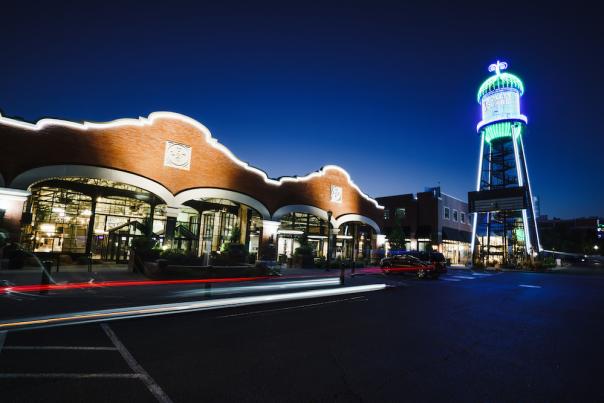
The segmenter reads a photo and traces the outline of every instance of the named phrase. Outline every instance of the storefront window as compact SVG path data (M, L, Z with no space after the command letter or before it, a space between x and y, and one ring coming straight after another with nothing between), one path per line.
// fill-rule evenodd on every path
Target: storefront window
M89 249L94 258L117 260L127 259L132 239L138 236L146 236L151 208L151 204L160 202L152 194L136 187L104 180L81 178L56 178L31 186L32 195L25 207L24 222L21 239L22 244L25 248L34 252L46 252L76 255L85 253L87 249L88 235L88 228L92 219L93 229ZM155 210L153 229L163 225L166 216Z
M300 247L300 237L306 236L308 243L312 250L314 257L325 257L327 253L327 222L311 214L294 212L287 215L282 218L278 235L278 253L281 259L288 259L292 257L295 252L296 248Z

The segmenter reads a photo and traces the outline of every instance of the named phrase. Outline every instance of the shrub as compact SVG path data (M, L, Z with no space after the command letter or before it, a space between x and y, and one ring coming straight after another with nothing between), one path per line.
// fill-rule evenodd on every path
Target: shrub
M7 244L8 244L9 235L8 234L5 230L1 229L0 230L0 248L1 248Z
M266 244L268 245L263 245L260 250L260 255L261 260L275 260L276 258L276 249L274 245L275 244Z
M323 257L317 257L315 258L314 259L314 263L315 267L320 268L325 268L326 263L326 259Z
M309 243L308 244L308 239L306 234L303 234L303 235L299 237L299 242L300 246L295 249L294 254L297 255L312 255L313 251L313 250Z
M137 237L132 240L132 247L134 251L135 255L143 261L154 261L160 257L161 250L157 246L157 242L155 239L144 237Z
M543 265L545 268L549 268L556 267L556 262L553 256L548 256L543 259Z
M184 263L185 255L181 250L175 249L167 249L160 252L159 258L166 261L166 264L182 264Z

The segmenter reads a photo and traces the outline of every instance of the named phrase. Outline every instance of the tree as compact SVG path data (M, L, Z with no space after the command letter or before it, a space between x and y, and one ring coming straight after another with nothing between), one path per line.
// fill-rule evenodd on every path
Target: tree
M238 226L234 226L231 230L226 240L222 243L221 248L220 248L222 252L227 252L231 249L231 245L240 245L240 241L241 233L240 229Z
M406 250L405 243L405 234L402 227L400 217L396 216L395 219L395 223L389 234L388 239L389 244L391 250Z
M231 231L230 234L229 239L229 243L238 244L240 243L241 233L239 226L234 226Z
M300 246L296 248L295 252L293 252L297 255L311 255L312 253L312 248L308 241L308 238L306 234L302 234L298 239Z

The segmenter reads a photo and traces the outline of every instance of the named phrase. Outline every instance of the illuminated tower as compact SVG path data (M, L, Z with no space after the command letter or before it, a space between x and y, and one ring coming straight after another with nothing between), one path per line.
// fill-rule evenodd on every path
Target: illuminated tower
M527 119L521 112L520 99L524 92L524 86L521 80L513 74L501 71L507 69L507 62L498 62L489 66L489 71L495 73L482 83L477 94L477 99L482 108L482 119L476 127L481 139L476 191L468 193L470 211L473 215L473 233L471 246L474 262L509 264L522 264L541 250L534 211L533 200L522 137L525 131Z

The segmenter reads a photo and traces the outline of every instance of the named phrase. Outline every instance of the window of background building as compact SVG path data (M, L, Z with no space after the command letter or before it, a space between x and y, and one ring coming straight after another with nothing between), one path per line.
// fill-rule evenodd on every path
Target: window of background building
M457 210L453 210L453 221L456 222L458 221L458 212Z
M384 209L383 215L384 213L384 219L387 220L389 219L390 213L389 209Z
M446 219L450 219L450 209L448 207L444 207L444 218Z
M460 222L465 224L465 214L466 213L462 212L460 214Z
M396 208L395 215L396 213L396 217L400 219L405 218L406 214L406 209L404 208Z

